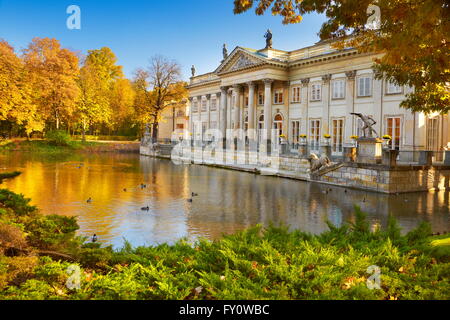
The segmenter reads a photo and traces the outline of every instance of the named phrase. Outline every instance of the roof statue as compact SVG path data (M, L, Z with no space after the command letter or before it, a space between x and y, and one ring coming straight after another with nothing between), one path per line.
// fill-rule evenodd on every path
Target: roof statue
M223 60L224 60L228 57L228 53L227 46L225 43L223 46Z
M267 48L271 49L272 47L272 43L273 45L272 39L273 35L270 29L268 29L264 37L265 37L266 41L266 50Z

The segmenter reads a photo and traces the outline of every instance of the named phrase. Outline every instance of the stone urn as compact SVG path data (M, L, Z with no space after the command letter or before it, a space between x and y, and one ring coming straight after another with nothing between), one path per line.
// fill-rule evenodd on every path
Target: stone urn
M384 137L383 135L382 142L382 146L383 150L389 150L390 148L390 146L389 145L392 139L389 135L385 135Z

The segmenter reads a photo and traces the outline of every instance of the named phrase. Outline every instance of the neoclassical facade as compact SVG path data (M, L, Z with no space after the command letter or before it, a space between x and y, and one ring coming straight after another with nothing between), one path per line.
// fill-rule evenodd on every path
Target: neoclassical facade
M268 48L260 50L238 47L225 57L218 68L213 72L192 77L188 87L190 95L189 118L189 129L196 140L207 140L208 129L218 129L225 137L227 129L242 129L246 132L256 132L255 137L248 137L261 143L264 138L260 134L264 128L276 129L277 138L272 134L271 139L277 139L281 135L285 135L293 149L297 145L301 136L305 135L308 143L313 150L325 142L325 135L330 135L333 155L342 154L344 146L352 144L352 136L362 136L360 121L350 113L360 113L371 116L377 123L374 128L380 136L387 134L392 137L391 148L406 151L428 150L439 151L448 146L450 136L447 116L414 113L400 107L400 103L412 89L407 87L400 87L385 81L375 79L372 67L375 59L379 55L358 53L356 49L334 50L329 42L320 42L315 45L290 52Z

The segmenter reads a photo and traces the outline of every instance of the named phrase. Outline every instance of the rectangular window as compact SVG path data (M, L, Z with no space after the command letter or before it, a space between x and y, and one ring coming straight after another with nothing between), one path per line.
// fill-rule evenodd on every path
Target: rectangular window
M258 94L258 105L264 105L264 93L260 92Z
M196 100L193 104L192 112L198 112L198 103Z
M393 150L399 150L401 141L401 118L399 117L388 117L387 120L387 134L391 136L393 138L392 139L390 143Z
M283 90L276 90L274 94L274 104L282 104L283 102Z
M301 101L301 87L293 87L292 90L292 102L295 103L300 103Z
M332 140L332 151L335 153L342 153L343 151L343 140L344 124L344 120L342 119L337 119L332 121L332 133L333 131Z
M335 99L344 99L345 97L345 80L336 80L332 82L332 98Z
M311 89L311 101L320 101L321 99L321 84L312 84Z
M300 127L300 120L295 120L291 121L291 139L292 143L297 144L299 143Z
M244 101L246 107L250 106L249 105L249 97L247 96L245 96Z
M214 98L212 99L211 100L211 111L216 111L217 109L217 100L218 99Z
M201 110L202 112L206 112L207 110L207 102L206 100L202 100L201 105Z
M427 121L427 150L432 151L439 151L439 118L435 117L437 118L429 119Z
M311 120L310 123L310 141L311 149L316 151L319 150L320 145L321 127L321 121L319 120Z
M402 93L402 87L391 82L387 82L386 86L386 90L387 94L398 94Z
M358 78L358 97L367 97L372 95L372 77L366 76Z

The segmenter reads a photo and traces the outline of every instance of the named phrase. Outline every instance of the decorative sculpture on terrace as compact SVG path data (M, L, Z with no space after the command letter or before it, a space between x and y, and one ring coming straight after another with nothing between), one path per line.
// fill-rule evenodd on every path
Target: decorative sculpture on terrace
M325 167L329 167L333 164L326 154L322 154L320 158L315 154L311 153L308 159L310 163L310 173L314 173Z
M373 127L377 122L370 116L366 116L360 113L351 113L352 115L357 116L363 121L364 125L362 129L364 136L364 138L374 138L373 133L374 135L374 132L376 136L375 138L378 138L379 136L377 132L373 129Z

